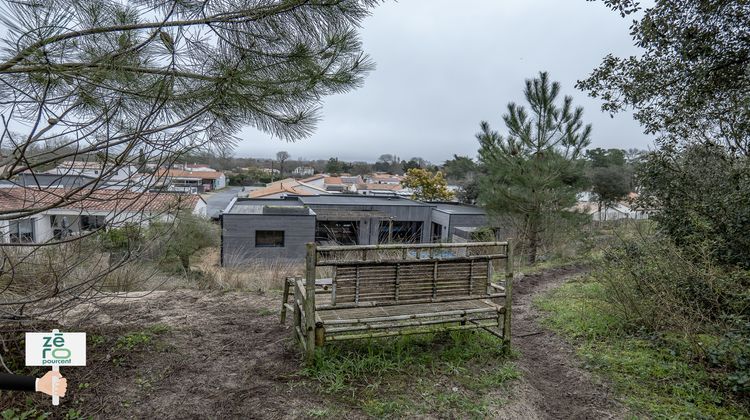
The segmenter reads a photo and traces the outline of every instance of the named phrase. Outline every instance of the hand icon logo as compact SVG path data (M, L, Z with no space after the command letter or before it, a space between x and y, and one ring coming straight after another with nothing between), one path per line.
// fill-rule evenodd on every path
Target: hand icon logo
M67 389L67 380L57 371L49 371L41 378L36 381L36 391L44 393L51 396L55 396L64 397ZM57 378L57 380L53 381L53 378ZM53 390L53 382L55 383Z

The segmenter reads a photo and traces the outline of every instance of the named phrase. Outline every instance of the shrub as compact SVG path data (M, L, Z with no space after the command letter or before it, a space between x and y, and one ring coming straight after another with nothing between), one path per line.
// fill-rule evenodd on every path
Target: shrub
M674 349L690 358L705 363L716 372L718 385L745 398L750 390L750 271L714 263L710 244L697 244L688 248L679 247L666 237L657 235L648 238L624 239L621 245L607 250L601 267L595 275L603 285L601 295L607 310L626 331L666 342L689 342L689 349ZM676 341L669 337L681 337Z
M148 235L154 241L160 242L162 253L159 263L165 271L182 272L190 271L190 256L200 249L218 246L220 241L219 230L217 226L206 219L190 214L182 214L170 223L153 224L149 230Z
M624 239L621 246L613 247L605 251L602 266L598 275L606 287L605 296L624 323L634 328L652 331L681 330L688 332L698 332L704 330L711 323L723 324L727 317L741 314L750 304L750 296L747 291L750 284L750 272L714 264L705 248L685 250L674 245L669 239L658 235L650 238Z

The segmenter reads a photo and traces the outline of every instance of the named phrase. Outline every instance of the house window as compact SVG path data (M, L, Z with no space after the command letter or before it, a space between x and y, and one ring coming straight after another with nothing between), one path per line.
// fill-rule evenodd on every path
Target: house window
M80 218L80 229L83 231L92 231L100 229L105 226L105 216L93 216L81 215Z
M34 224L32 219L24 219L22 220L11 221L9 225L9 238L11 243L30 243L34 242Z
M284 247L284 231L256 231L255 243L255 247Z
M378 242L379 244L398 243L417 243L421 242L423 222L411 221L399 221L392 220L388 221L381 221Z

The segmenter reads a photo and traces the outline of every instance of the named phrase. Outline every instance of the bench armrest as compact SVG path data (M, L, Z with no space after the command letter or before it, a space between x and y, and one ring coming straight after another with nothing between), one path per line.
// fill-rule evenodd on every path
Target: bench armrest
M505 292L505 287L502 285L495 283L490 283L490 287L491 287L496 290Z

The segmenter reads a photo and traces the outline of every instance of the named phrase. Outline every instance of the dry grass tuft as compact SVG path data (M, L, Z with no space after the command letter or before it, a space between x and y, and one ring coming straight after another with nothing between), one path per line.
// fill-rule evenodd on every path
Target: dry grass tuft
M304 270L304 261L294 261L279 259L272 260L264 259L258 259L251 262L238 265L230 264L226 267L221 267L219 263L219 251L216 247L202 251L190 259L194 262L191 269L202 274L199 284L200 288L223 290L247 290L265 292L272 290L282 290L284 279L289 276L301 275Z

